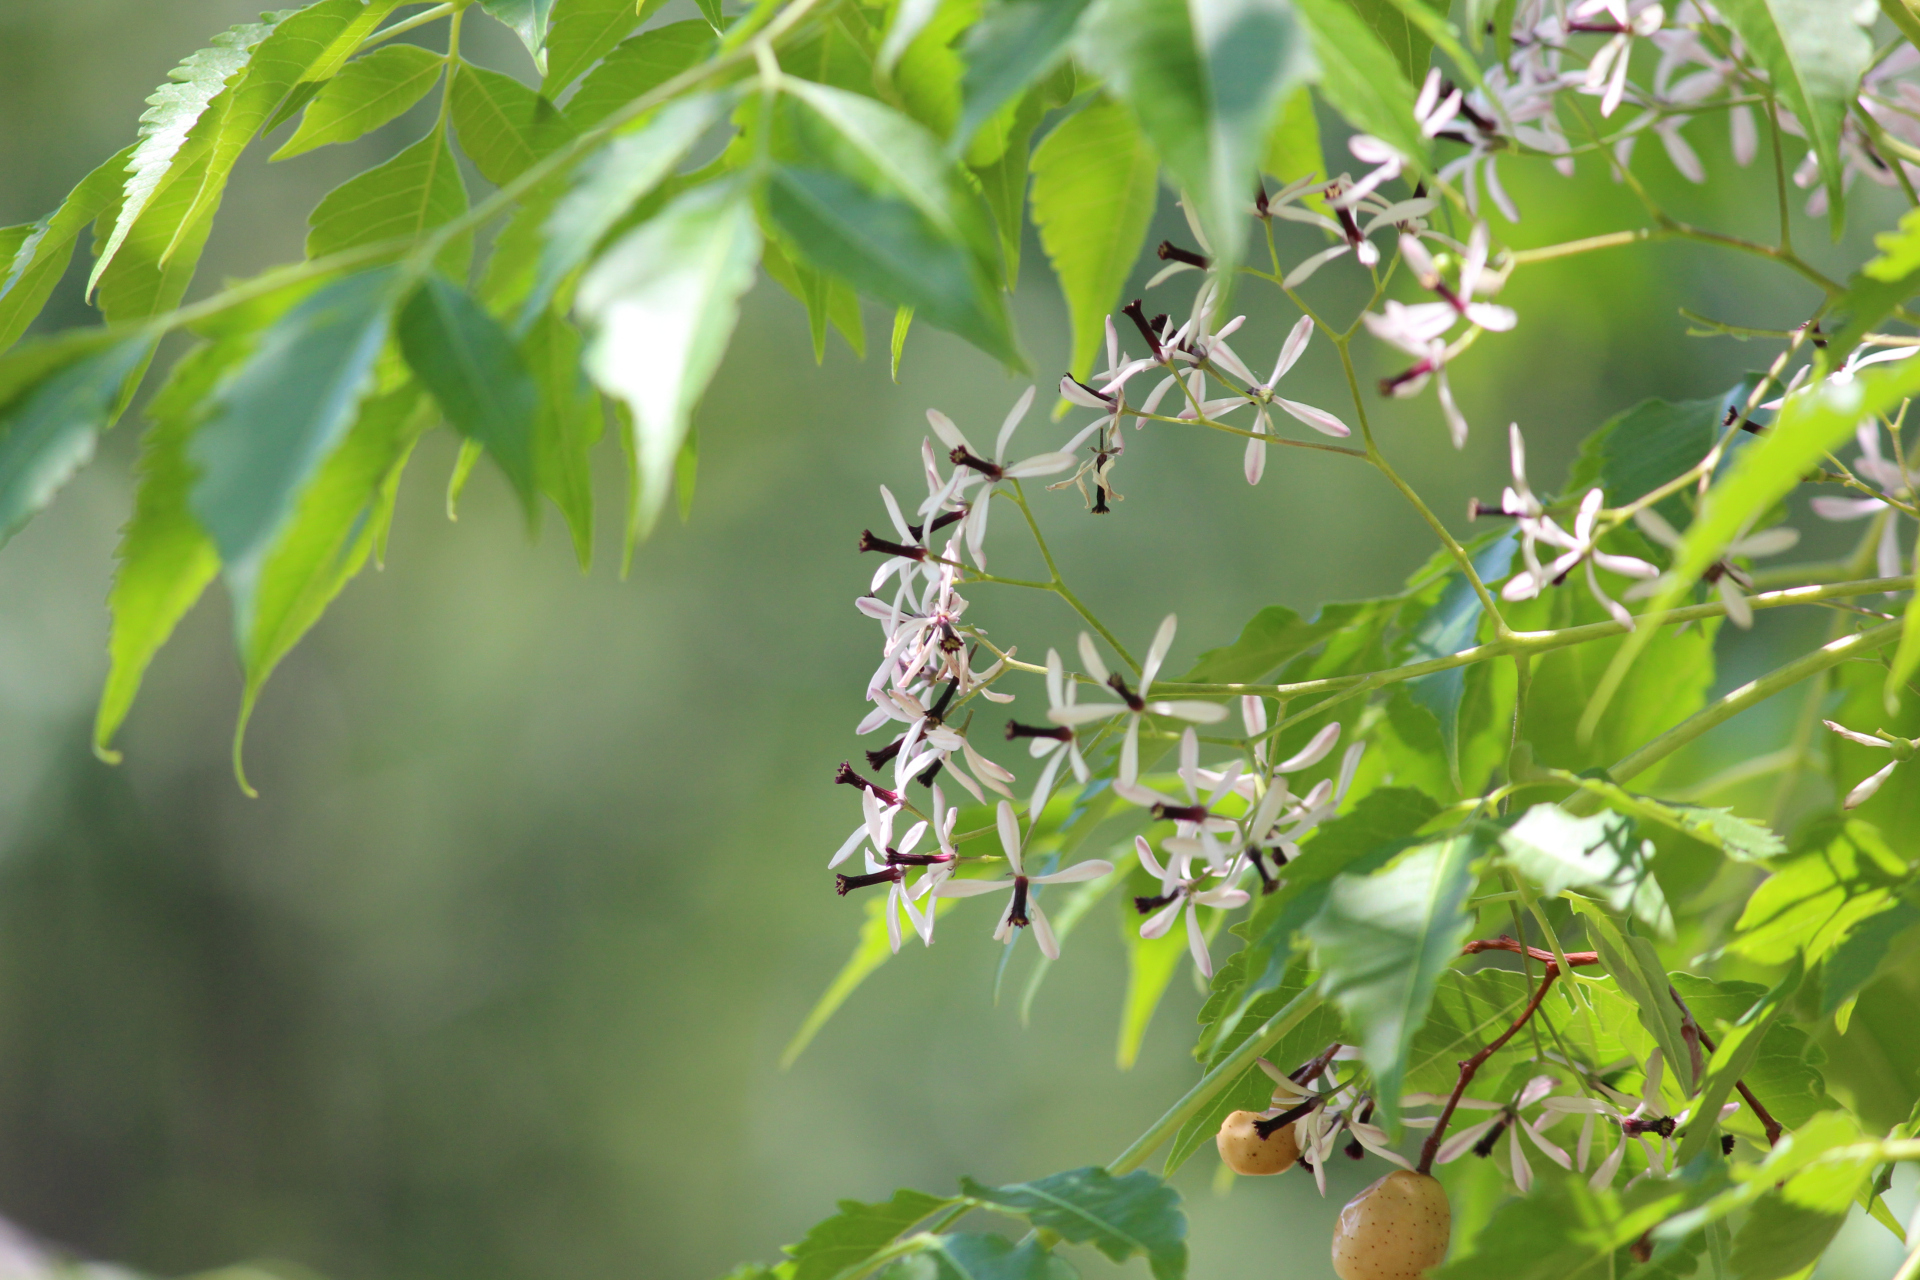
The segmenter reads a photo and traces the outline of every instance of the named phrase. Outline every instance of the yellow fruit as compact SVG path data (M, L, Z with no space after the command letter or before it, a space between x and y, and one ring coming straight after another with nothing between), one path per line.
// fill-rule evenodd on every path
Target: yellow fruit
M1396 1170L1366 1188L1343 1208L1332 1240L1332 1263L1339 1280L1414 1280L1444 1260L1450 1239L1451 1212L1443 1187L1433 1177L1408 1170Z
M1290 1123L1273 1132L1270 1137L1262 1138L1254 1125L1263 1118L1260 1112L1234 1111L1224 1121L1216 1137L1216 1143L1223 1161L1238 1175L1270 1175L1282 1173L1295 1164L1300 1154L1294 1125Z

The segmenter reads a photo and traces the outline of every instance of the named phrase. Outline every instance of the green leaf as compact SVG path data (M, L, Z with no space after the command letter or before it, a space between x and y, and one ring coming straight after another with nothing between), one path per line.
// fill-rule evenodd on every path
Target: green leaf
M1107 315L1114 307L1140 253L1157 201L1157 160L1126 108L1102 97L1051 131L1033 154L1033 221L1067 301L1073 336L1071 370L1077 378L1087 378L1101 344Z
M1391 0L1346 0L1393 57L1405 77L1412 84L1419 85L1427 74L1433 42L1426 32L1418 26Z
M544 46L549 22L555 4L553 0L480 0L481 8L518 35L532 57L538 69L545 70Z
M865 920L861 927L853 953L808 1014L795 1034L783 1050L780 1062L783 1069L790 1067L804 1051L818 1032L859 985L893 955L884 910L885 899L876 897L868 900Z
M1258 681L1354 622L1349 610L1341 606L1328 606L1311 622L1303 620L1294 611L1283 606L1267 606L1248 620L1234 644L1202 652L1193 668L1180 678L1182 683L1249 683Z
M10 347L38 313L67 267L78 233L117 199L126 165L135 148L129 147L95 169L75 186L60 206L38 221L0 230L0 325L0 351Z
M709 58L717 48L717 38L708 23L691 19L647 30L622 41L587 75L564 107L568 118L580 129L592 127L623 106Z
M1786 844L1769 826L1739 817L1729 808L1713 808L1656 799L1631 792L1601 779L1581 777L1576 784L1619 811L1669 827L1713 847L1735 861L1761 862L1786 851Z
M1840 362L1890 313L1920 290L1920 211L1909 211L1902 216L1895 230L1879 233L1873 239L1880 253L1849 278L1847 292L1832 305L1832 313L1843 321L1830 338L1827 355L1829 362ZM1912 22L1913 16L1900 0L1887 0L1886 11L1903 13Z
M1779 1280L1803 1272L1818 1260L1844 1224L1847 1214L1824 1212L1792 1204L1782 1194L1764 1197L1756 1203L1754 1213L1735 1235L1732 1256L1732 1274L1739 1280Z
M1616 1258L1610 1256L1636 1241L1650 1227L1704 1194L1714 1183L1702 1180L1647 1181L1625 1193L1589 1190L1585 1176L1546 1167L1527 1196L1509 1198L1474 1237L1471 1250L1457 1251L1443 1267L1429 1273L1430 1280L1482 1280L1493 1275L1505 1280L1592 1280L1601 1275L1628 1273L1634 1260L1623 1252Z
M1022 99L1013 114L999 156L988 164L972 166L972 173L979 182L1000 237L1000 248L1005 263L1004 280L1009 291L1016 288L1026 222L1026 197L1030 174L1031 138L1047 109L1037 89Z
M241 757L245 731L261 690L278 663L317 620L382 539L391 514L401 468L428 421L418 387L407 382L364 398L338 445L321 462L291 508L272 543L258 555L256 572L228 561L225 575L233 600L245 682L233 748L235 775L250 794ZM242 371L238 382L257 369L258 357ZM205 442L211 422L194 444Z
M1837 1106L1826 1094L1825 1081L1817 1066L1825 1057L1801 1029L1784 1020L1775 1023L1761 1038L1758 1051L1740 1078L1782 1125L1797 1130L1819 1113ZM1689 973L1672 973L1669 978L1700 1025L1716 1043L1767 995L1767 988L1757 983L1732 981L1715 982ZM1757 1119L1745 1107L1727 1122L1728 1127L1739 1126L1752 1137L1763 1138L1763 1130Z
M1773 874L1754 891L1735 926L1735 937L1727 949L1758 963L1777 966L1800 954L1811 967L1835 950L1858 923L1887 909L1910 874L1907 863L1890 849L1873 826L1859 819L1824 823L1810 832L1800 851L1773 864Z
M855 181L836 173L777 165L767 189L767 209L777 227L820 269L844 278L862 291L897 306L912 306L917 317L960 336L1011 366L1021 365L1003 296L974 255L905 201L872 193Z
M1858 922L1839 945L1827 957L1822 976L1820 1010L1822 1017L1833 1015L1872 980L1897 939L1920 922L1920 909L1906 900L1898 900L1888 909Z
M1345 0L1297 0L1296 8L1311 34L1321 94L1354 128L1376 135L1424 169L1429 148L1413 117L1415 89L1395 55L1385 47Z
M530 329L521 343L524 356L539 389L534 445L535 472L540 490L558 506L568 524L583 573L592 566L594 497L590 451L603 434L604 420L600 398L581 366L583 344L577 329L555 315L543 314Z
M1850 8L1835 8L1823 0L1731 0L1717 7L1767 73L1776 98L1797 117L1818 161L1826 185L1834 236L1838 240L1844 220L1844 175L1839 144L1843 123L1874 52L1872 38L1854 22Z
M906 339L910 330L913 311L911 306L900 306L896 308L890 343L890 372L892 380L897 384L900 365Z
M1509 1026L1531 998L1537 980L1517 971L1491 968L1470 972L1450 968L1439 976L1426 1020L1416 1035L1408 1057L1405 1085L1409 1091L1448 1093L1458 1079L1460 1062L1479 1050ZM1495 1097L1511 1065L1534 1052L1523 1036L1517 1037L1485 1062L1474 1083ZM1540 1016L1551 1014L1553 1006L1544 1004Z
M193 512L219 549L236 603L237 631L244 637L253 630L253 621L239 603L251 599L263 558L291 517L301 495L358 418L361 402L373 389L375 364L388 335L398 276L395 268L376 268L341 278L305 298L263 332L251 354L216 391L205 422L188 449L199 474L190 495Z
M1599 484L1613 506L1625 505L1680 475L1703 459L1718 437L1734 392L1719 398L1672 403L1661 399L1646 399L1607 420L1587 436L1570 471L1568 491L1575 494ZM1678 527L1685 527L1690 515L1682 498L1674 494L1657 504L1658 511ZM1738 410L1745 412L1747 386L1738 390Z
M1139 935L1138 920L1131 903L1122 899L1120 916L1122 941L1127 960L1127 976L1120 1021L1116 1063L1121 1070L1129 1069L1136 1063L1140 1047L1151 1018L1188 949L1188 940L1184 926L1178 923L1166 933L1151 940Z
M838 1202L839 1213L812 1226L800 1242L785 1249L794 1262L793 1280L828 1280L874 1256L914 1225L952 1205L954 1200L901 1188L887 1202L867 1203L844 1199Z
M1269 135L1261 167L1284 185L1314 175L1325 175L1328 170L1322 151L1318 123L1315 117L1311 90L1303 85L1288 97L1278 120Z
M718 366L737 320L739 301L752 281L761 241L747 188L734 180L697 188L677 198L652 220L635 229L602 255L581 281L576 306L594 328L586 366L601 388L630 406L641 486L634 514L638 533L650 531L672 491L675 463L694 408Z
M94 721L94 750L103 760L118 761L110 743L131 708L149 663L218 571L220 561L213 543L193 516L189 497L195 474L187 449L206 402L227 375L251 353L255 333L314 287L305 285L275 293L220 317L218 330L179 359L145 410L151 422L137 467L133 514L122 532L116 555L117 566L109 600L112 618L109 652L111 666Z
M1066 46L1089 0L1005 0L989 7L968 31L963 48L966 67L962 82L964 105L951 146L962 150L984 123L1025 92L1065 55Z
M120 205L88 280L90 295L142 214L164 185L205 154L205 139L188 146L196 125L230 83L247 68L252 50L273 30L273 22L240 24L214 37L209 46L190 55L168 73L170 82L159 87L147 100L149 109L141 116L140 138L125 169L126 178ZM215 113L216 122L225 109L225 103Z
M1107 79L1110 91L1132 109L1175 182L1194 202L1212 254L1228 273L1243 251L1247 220L1244 213L1270 133L1288 95L1306 72L1305 41L1296 30L1293 8L1282 0L1099 0L1082 21L1078 56Z
M1332 882L1323 910L1305 929L1315 948L1325 996L1340 1008L1359 1043L1375 1082L1375 1096L1390 1133L1398 1130L1401 1087L1409 1047L1424 1022L1438 976L1457 959L1473 920L1465 905L1475 880L1475 863L1485 851L1482 835L1468 831L1416 847L1385 868L1368 875L1342 874Z
M445 66L445 58L419 46L401 43L382 46L345 66L337 76L324 83L306 107L300 126L269 159L283 160L323 146L353 141L400 116L417 102L436 84Z
M391 241L414 241L467 212L467 194L445 134L437 129L385 162L350 179L323 198L310 215L306 253L311 260L344 250ZM471 252L471 237L463 233L443 248L435 261L451 274L462 275Z
M462 149L485 178L499 186L510 182L574 136L574 127L554 104L507 75L461 62L452 83L451 116Z
M91 330L78 337L66 337L10 354L7 363L33 380L6 389L12 393L0 402L0 545L50 502L54 495L92 456L98 433L112 424L128 379L149 358L152 340L142 335L107 344L103 333Z
M399 312L397 338L409 366L461 436L482 444L513 485L530 520L534 517L537 487L534 439L539 393L508 332L461 289L436 275L422 282Z
M1624 937L1603 908L1589 899L1569 895L1569 902L1585 919L1590 940L1621 993L1634 1003L1641 1023L1662 1055L1667 1068L1675 1079L1685 1083L1682 1092L1690 1095L1699 1084L1691 1075L1692 1057L1683 1036L1679 1009L1670 996L1670 978L1645 938ZM1708 1113L1696 1107L1695 1115Z
M1185 1275L1187 1260L1186 1221L1178 1193L1155 1175L1140 1169L1117 1179L1100 1167L1087 1167L1001 1187L988 1187L962 1177L964 1194L1024 1214L1036 1228L1050 1229L1071 1243L1089 1243L1115 1263L1144 1254L1156 1280L1178 1280Z
M1572 888L1597 888L1617 911L1635 915L1662 936L1672 937L1673 921L1662 891L1653 877L1631 819L1609 811L1581 818L1571 815L1554 803L1536 804L1497 837L1504 856L1550 897Z
M1474 645L1484 611L1478 593L1463 572L1452 576L1436 604L1414 625L1406 661L1415 662L1450 656ZM1455 793L1464 793L1460 765L1460 710L1466 687L1466 668L1457 666L1408 681L1408 695L1433 716L1439 727L1441 741ZM1496 538L1474 557L1475 569L1483 583L1506 578L1519 541L1513 531Z
M243 97L252 100L240 114L240 126L249 134L271 132L299 112L314 95L344 67L397 4L398 0L321 0L301 10L289 11L256 55L243 89ZM222 141L236 156L251 138L235 130Z
M547 64L539 91L550 100L557 100L559 93L601 59L660 7L664 0L559 0L557 0L554 3L546 43Z
M1735 1086L1753 1064L1770 1029L1784 1013L1787 1003L1797 994L1805 975L1804 963L1796 955L1781 981L1725 1032L1709 1062L1692 1114L1699 1119L1684 1130L1675 1159L1683 1166L1706 1150L1718 1127L1717 1120L1720 1108L1731 1096ZM1669 1058L1669 1066L1685 1059Z
M1070 1264L1052 1254L1036 1239L1023 1240L1017 1244L998 1234L984 1233L958 1233L933 1238L926 1244L924 1255L936 1261L939 1280L1073 1280L1077 1274Z
M696 0L696 4L705 20L716 33L724 30L726 22L722 7L721 0Z
M702 95L668 104L639 132L613 139L581 164L575 187L557 203L544 225L544 239L532 291L522 309L519 323L523 328L547 308L564 279L588 259L600 242L641 199L660 185L704 133L723 116L730 100L724 95Z

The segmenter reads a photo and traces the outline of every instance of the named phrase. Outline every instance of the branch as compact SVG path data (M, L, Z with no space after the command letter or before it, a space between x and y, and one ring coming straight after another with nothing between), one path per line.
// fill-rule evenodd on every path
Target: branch
M1743 1080L1736 1079L1736 1088L1755 1116L1762 1124L1770 1147L1777 1145L1784 1132L1783 1128L1751 1091ZM1710 1055L1718 1049L1713 1041L1698 1024L1685 1002L1676 990L1669 986L1670 995L1681 1011L1683 1018L1683 1035L1688 1028ZM1704 1074L1696 1063L1696 1077Z
M1518 954L1524 953L1534 959L1558 967L1558 958L1553 952L1529 946L1524 947L1512 937L1503 934L1494 939L1469 941L1462 947L1462 955L1473 955L1488 951L1502 951ZM1597 951L1567 952L1565 958L1568 965L1578 967L1597 965L1600 961Z
M1557 961L1550 959L1546 963L1544 977L1526 1007L1507 1029L1470 1058L1460 1064L1460 1073L1455 1086L1422 1149L1416 1172L1429 1175L1449 1122L1466 1088L1483 1063L1502 1047L1532 1018L1560 971ZM1514 943L1514 950L1520 950L1519 943Z

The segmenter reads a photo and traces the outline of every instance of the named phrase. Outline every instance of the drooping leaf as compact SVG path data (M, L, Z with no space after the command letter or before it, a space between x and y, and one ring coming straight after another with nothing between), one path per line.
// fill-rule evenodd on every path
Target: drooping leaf
M437 128L390 159L344 183L324 197L310 215L306 251L310 260L363 245L413 241L467 212L467 193L444 133ZM437 263L451 274L462 275L471 253L471 237L464 234L453 238L438 256Z
M480 0L481 7L493 17L518 35L539 69L545 70L544 46L549 22L556 0Z
M1760 862L1787 851L1785 842L1767 825L1743 818L1727 808L1714 808L1657 799L1634 793L1602 779L1582 777L1577 784L1617 810L1677 830L1716 849L1735 861Z
M1115 1263L1144 1254L1156 1280L1182 1280L1187 1265L1186 1220L1178 1193L1155 1175L1140 1169L1118 1178L1098 1167L1088 1167L1001 1187L987 1187L968 1178L961 1179L965 1194L1024 1214L1035 1227L1050 1229L1069 1242L1091 1244Z
M462 437L482 444L510 481L531 521L535 508L537 484L534 440L539 393L508 332L460 288L435 275L422 282L400 310L396 334L409 366Z
M1892 851L1871 824L1857 819L1825 823L1810 831L1797 852L1773 863L1772 874L1754 891L1734 928L1736 934L1728 949L1760 964L1783 964L1798 953L1812 966L1831 953L1860 922L1887 909L1911 874L1905 861Z
M1476 862L1486 852L1483 837L1470 831L1423 844L1372 875L1343 874L1332 881L1323 910L1305 929L1314 946L1325 996L1340 1008L1358 1041L1376 1084L1375 1098L1390 1132L1398 1129L1401 1086L1408 1050L1425 1017L1438 975L1456 960L1473 920L1465 905L1474 883Z
M1710 1121L1716 1118L1722 1105L1732 1096L1735 1086L1757 1058L1767 1034L1784 1013L1787 1003L1797 994L1806 973L1802 960L1796 955L1778 984L1725 1031L1709 1061L1693 1114L1702 1121L1689 1126L1681 1138L1676 1158L1683 1165L1706 1149L1718 1126Z
M705 132L724 114L729 100L723 95L701 95L669 104L641 131L612 140L581 165L576 186L555 205L544 226L544 237L534 284L520 316L522 328L547 307L564 279L589 258L599 243L639 200L659 185Z
M628 103L707 59L718 44L712 28L703 21L691 19L646 30L619 43L586 77L565 104L565 113L578 129L591 127Z
M1844 222L1844 190L1840 140L1842 125L1874 52L1872 38L1854 20L1856 9L1834 8L1818 0L1729 0L1719 10L1767 72L1775 96L1800 122L1818 162L1825 183L1834 235L1837 240Z
M1147 1027L1168 986L1189 948L1185 927L1179 923L1160 937L1149 939L1139 936L1139 918L1129 902L1122 900L1120 913L1122 942L1127 958L1127 975L1119 1029L1116 1063L1124 1071L1135 1064ZM1136 892L1141 885L1129 885L1129 894ZM1144 878L1144 872L1138 872L1135 879Z
M1570 888L1596 889L1618 912L1635 915L1662 936L1671 936L1674 924L1662 891L1652 875L1631 818L1607 811L1584 817L1573 816L1556 804L1536 804L1497 837L1502 852L1514 867L1540 887L1542 894L1553 897Z
M388 336L398 276L394 268L375 268L344 277L309 295L263 332L250 355L216 391L205 421L188 448L198 474L190 496L193 513L217 546L237 602L251 598L263 558L289 520L304 490L355 422L363 399L373 390L375 363ZM243 637L253 630L253 620L240 610L237 629Z
M1104 97L1075 114L1047 135L1033 156L1033 222L1065 295L1073 334L1071 369L1075 377L1086 378L1102 341L1105 323L1138 258L1158 198L1157 159L1125 107Z
M135 149L128 147L92 171L76 185L59 207L38 221L0 230L0 352L11 346L38 313L68 265L78 234L118 198L127 162Z
M324 83L306 107L300 126L269 159L283 160L323 146L350 142L399 117L420 100L437 82L445 67L445 58L417 45L399 43L379 47L345 66L338 75Z
M1131 108L1178 186L1194 201L1213 256L1228 264L1240 261L1246 230L1245 209L1270 133L1287 96L1307 72L1306 41L1296 29L1292 5L1275 0L1099 0L1081 23L1078 57L1106 78L1111 92Z
M274 22L240 24L214 37L209 46L188 56L169 73L169 79L148 98L148 110L141 116L140 139L127 163L125 183L116 215L87 282L90 294L151 201L167 183L206 152L204 136L193 148L188 145L196 125L230 83L246 69L253 49L273 30ZM225 113L224 101L215 116Z
M1379 137L1421 167L1425 164L1429 146L1414 121L1415 88L1402 69L1401 62L1380 40L1345 0L1298 0L1296 7L1311 36L1320 90L1328 102L1356 128Z
M1584 897L1572 897L1571 902L1587 924L1588 935L1609 975L1613 978L1621 993L1633 1002L1643 1026L1661 1052L1668 1070L1687 1085L1683 1092L1690 1094L1698 1083L1691 1078L1691 1056L1683 1036L1679 1009L1671 997L1669 976L1644 938L1624 936L1600 905Z
M497 185L506 184L574 136L574 125L549 101L508 76L463 62L454 74L450 114L462 148L483 176Z
M1062 56L1088 0L1004 0L988 8L966 34L963 51L966 67L962 83L964 104L952 145L962 149L985 122L1038 81Z
M48 340L37 349L28 347L6 357L13 373L0 388L0 545L50 502L57 491L92 457L98 433L110 425L119 408L127 380L148 359L153 341L143 335L109 342L97 331Z
M874 1256L910 1228L952 1204L952 1199L934 1196L911 1189L899 1189L886 1202L866 1203L850 1200L839 1200L837 1214L812 1226L800 1242L785 1249L794 1262L793 1280L828 1280Z
M778 166L768 187L767 207L776 224L816 267L848 280L863 292L895 305L913 307L916 316L956 334L1012 366L1021 364L1003 297L976 257L964 246L945 237L938 226L905 201L873 193L851 179L833 172Z
M561 92L609 52L660 7L664 0L575 0L554 0L546 42L547 63L540 87L542 96L557 101Z
M641 488L635 515L639 533L651 530L672 491L674 465L696 404L717 367L737 319L739 300L751 283L761 241L747 189L736 181L724 181L691 190L606 251L581 281L576 305L594 327L586 365L599 386L631 407Z
M1450 656L1474 645L1484 610L1473 585L1463 573L1453 576L1433 607L1415 624L1406 660L1413 663ZM1466 669L1458 666L1408 681L1408 691L1413 701L1431 714L1439 726L1441 742L1455 792L1463 791L1460 761L1460 711L1466 688ZM1519 541L1512 531L1493 540L1474 557L1474 567L1482 582L1498 581L1508 574Z
M113 621L108 648L111 665L95 718L94 749L105 760L119 759L110 743L131 708L148 665L219 570L218 551L191 511L190 493L196 474L187 449L206 400L251 351L255 335L313 288L305 284L277 292L221 316L209 329L206 340L179 358L146 408L151 421L137 466L133 513L116 547L116 571L109 601Z
M590 451L603 434L604 420L600 398L581 366L582 340L576 328L558 317L547 313L536 322L522 341L522 351L539 389L534 451L535 471L539 487L560 509L571 531L578 561L584 571L592 566L594 499Z

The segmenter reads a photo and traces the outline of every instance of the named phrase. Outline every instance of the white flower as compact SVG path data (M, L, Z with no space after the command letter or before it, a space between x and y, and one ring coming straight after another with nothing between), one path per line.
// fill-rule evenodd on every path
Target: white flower
M1209 416L1250 403L1257 408L1255 431L1260 436L1273 433L1269 406L1275 406L1317 431L1336 438L1350 436L1350 430L1338 417L1322 409L1272 394L1274 387L1304 353L1314 326L1311 318L1303 315L1290 331L1279 352L1272 374L1262 383L1224 341L1215 341L1209 356L1218 367L1245 384L1244 398L1230 398L1204 404ZM1257 484L1263 473L1267 445L1261 438L1248 439L1243 466L1249 484Z
M1877 737L1859 733L1830 720L1823 720L1823 724L1836 735L1857 744L1877 749L1889 750L1894 753L1894 759L1859 783L1849 792L1843 803L1843 809L1853 809L1865 803L1881 788L1894 768L1912 756L1915 748L1914 741L1883 734Z
M1493 1154L1502 1136L1506 1138L1503 1161L1520 1192L1526 1194L1533 1184L1533 1167L1519 1136L1524 1133L1531 1145L1553 1162L1570 1171L1574 1166L1572 1157L1539 1131L1560 1117L1538 1116L1529 1122L1522 1113L1547 1099L1557 1082L1554 1077L1542 1075L1529 1081L1517 1099L1510 1105L1464 1098L1457 1103L1459 1109L1488 1110L1497 1113L1484 1121L1455 1132L1444 1141L1435 1155L1436 1163L1450 1163L1471 1151L1481 1154ZM1431 1095L1414 1095L1403 1100L1403 1106L1445 1102ZM1433 1127L1438 1117L1408 1117L1407 1122L1410 1127Z
M879 788L853 771L850 764L843 763L836 774L835 782L858 786L862 789L863 819L829 861L829 870L841 864L867 839L875 849L884 851L890 843L893 820L902 808L897 794Z
M1492 331L1503 332L1513 329L1517 318L1511 308L1474 300L1477 296L1497 293L1504 283L1504 277L1489 274L1486 269L1490 251L1490 235L1485 222L1478 222L1471 231L1465 253L1460 257L1457 288L1449 288L1437 264L1418 237L1405 234L1400 237L1400 249L1408 265L1416 274L1423 288L1438 294L1443 302L1468 323Z
M1877 420L1869 419L1860 423L1855 432L1862 453L1852 464L1852 469L1890 497L1905 500L1913 495L1920 470L1903 470L1896 461L1883 457L1880 444L1881 428ZM1810 504L1815 514L1832 521L1856 520L1887 509L1887 504L1879 498L1850 498L1824 495L1813 498ZM1897 521L1887 520L1883 526L1876 554L1878 573L1883 577L1902 576L1902 560ZM1901 359L1920 352L1920 348L1898 348L1873 354L1884 359ZM1856 362L1851 358L1843 372L1849 372ZM1858 363L1875 360L1870 355Z
M1549 515L1523 521L1523 569L1508 580L1501 592L1503 598L1511 601L1536 598L1546 586L1558 583L1567 573L1584 562L1590 594L1623 626L1633 630L1633 616L1622 606L1610 598L1600 586L1595 571L1595 565L1617 574L1638 578L1656 578L1660 570L1638 558L1602 552L1597 548L1595 526L1605 496L1597 486L1586 494L1577 513L1572 534L1562 529ZM1535 540L1562 548L1564 552L1549 565L1540 566L1531 546Z
M1220 909L1234 909L1245 905L1250 899L1246 892L1230 885L1220 885L1210 889L1200 889L1198 881L1184 880L1158 898L1135 898L1136 910L1154 912L1140 927L1140 937L1153 940L1165 935L1184 908L1189 949L1196 967L1203 977L1212 978L1213 971L1204 928L1198 920L1197 908L1203 906ZM1136 840L1143 865L1152 873L1164 877L1165 871L1152 856L1143 839Z
M1454 312L1444 303L1407 305L1388 299L1381 314L1364 313L1363 319L1372 334L1419 358L1416 364L1399 374L1382 380L1380 392L1396 399L1417 395L1433 379L1454 447L1463 447L1469 433L1468 424L1454 401L1447 375L1449 346L1441 335L1454 324Z
M1060 726L1075 727L1122 714L1127 721L1120 757L1118 775L1121 782L1132 784L1138 780L1138 737L1142 717L1149 714L1199 723L1215 723L1227 717L1227 709L1219 704L1193 700L1158 700L1150 702L1145 699L1170 649L1177 628L1175 615L1165 617L1153 640L1141 671L1139 693L1128 686L1123 676L1108 671L1088 633L1081 632L1078 651L1088 674L1110 686L1122 699L1120 704L1086 703L1049 709L1048 718Z
M1010 804L1002 800L997 809L997 830L1012 873L1010 877L996 880L948 879L934 891L939 897L968 897L1010 889L1010 898L993 935L995 941L1006 941L1014 928L1031 926L1040 951L1050 960L1059 957L1058 942L1037 902L1030 897L1030 886L1092 880L1113 871L1112 864L1102 860L1089 860L1045 875L1029 876L1025 873L1021 856L1022 839L1018 820Z
M1213 807L1237 790L1241 772L1238 760L1214 777L1205 803L1200 797L1201 772L1198 767L1198 738L1191 727L1184 732L1180 742L1178 775L1186 792L1186 804L1170 803L1167 796L1134 782L1121 779L1115 781L1115 792L1130 802L1149 809L1156 820L1174 820L1177 837L1166 846L1171 850L1186 842L1184 853L1203 856L1217 873L1226 870L1229 850L1217 837L1238 831L1238 823L1213 811Z
M1613 35L1592 58L1582 82L1582 92L1600 95L1602 116L1610 116L1624 97L1631 52L1631 41L1634 36L1650 37L1664 26L1665 14L1661 4L1649 4L1634 13L1632 0L1586 0L1572 11L1573 30L1610 31ZM1611 25L1581 22L1604 12L1612 18Z
M1726 608L1728 618L1742 629L1751 629L1754 614L1743 593L1755 587L1752 578L1733 562L1735 557L1754 557L1778 554L1796 546L1800 536L1798 530L1788 527L1775 527L1750 536L1744 528L1729 545L1724 556L1706 571L1702 580L1712 583ZM1667 548L1677 550L1685 539L1653 508L1643 508L1635 513L1635 522L1648 537ZM1658 594L1671 579L1664 574L1661 579L1638 585L1625 594L1630 599Z
M1333 218L1305 209L1289 206L1274 208L1274 214L1286 220L1316 225L1338 237L1338 243L1303 260L1284 277L1283 288L1292 289L1308 280L1326 263L1352 252L1361 265L1371 268L1379 263L1379 251L1368 237L1385 226L1424 225L1418 221L1436 208L1436 201L1428 196L1392 203L1370 198L1342 204L1337 198L1328 202L1337 216ZM1329 194L1338 197L1343 190L1344 178L1327 187ZM1363 225L1358 221L1355 210L1372 215Z
M1000 481L1053 474L1074 466L1073 454L1061 451L1041 453L1012 463L1005 458L1012 435L1032 403L1036 389L1028 387L1004 420L991 458L980 458L954 423L938 410L928 409L927 418L934 431L950 449L950 461L979 475L982 487L972 496L970 510L964 526L966 545L975 565L985 570L984 547L992 490Z

